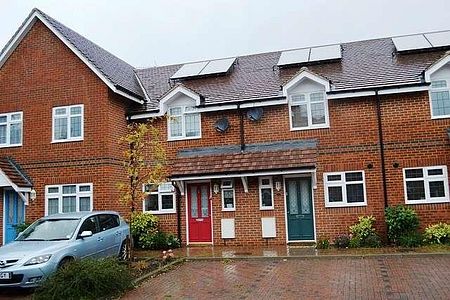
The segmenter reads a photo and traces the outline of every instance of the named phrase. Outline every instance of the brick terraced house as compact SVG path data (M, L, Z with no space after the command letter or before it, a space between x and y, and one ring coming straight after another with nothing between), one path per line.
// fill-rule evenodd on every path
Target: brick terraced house
M384 233L384 209L389 205L408 204L418 212L422 227L440 221L450 221L448 166L450 162L450 55L450 31L378 39L142 69L135 68L35 8L0 54L0 131L1 241L6 244L15 237L14 225L58 212L111 209L126 213L126 208L118 202L117 182L126 180L122 165L122 148L117 141L125 134L127 122L141 122L157 116L171 116L157 120L167 152L170 174L167 183L148 193L139 209L158 215L163 229L178 234L184 244L247 245L313 242L320 238L332 238L343 232L362 215L375 215L379 232Z

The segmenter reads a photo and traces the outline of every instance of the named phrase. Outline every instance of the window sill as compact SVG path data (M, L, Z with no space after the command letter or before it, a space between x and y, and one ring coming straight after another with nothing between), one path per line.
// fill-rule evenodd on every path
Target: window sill
M142 212L147 213L155 215L170 214L174 214L177 212L174 210L168 210L166 211L144 211Z
M50 143L54 144L59 143L74 142L79 142L84 140L84 138L77 138L75 139L56 140L52 140L52 142Z
M450 199L442 199L438 200L419 200L415 201L413 200L409 201L407 200L406 199L405 204L411 205L424 204L435 204L446 203L450 203Z
M222 208L222 212L235 212L236 210L235 208L231 208L233 209L229 208L228 209L226 208Z
M260 210L264 211L267 210L274 210L274 207L260 207Z
M0 148L9 148L18 147L22 147L22 144L13 144L11 145L0 145Z
M361 203L347 204L348 203L332 204L326 203L325 206L325 208L338 208L355 207L362 207L367 206L367 203L363 202L365 203Z
M177 141L190 140L201 139L201 136L198 136L194 137L182 137L168 138L167 141Z
M303 131L307 130L324 129L328 129L331 127L328 125L322 125L324 126L311 127L307 127L295 128L291 127L290 130L293 131Z
M433 120L446 119L450 118L450 115L445 115L443 116L432 116L431 119Z

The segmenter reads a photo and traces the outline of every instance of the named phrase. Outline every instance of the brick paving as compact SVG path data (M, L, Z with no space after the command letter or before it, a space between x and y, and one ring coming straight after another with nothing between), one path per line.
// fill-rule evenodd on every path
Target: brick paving
M122 299L288 299L450 299L450 254L440 256L413 256L357 257L349 257L310 259L290 258L286 260L280 259L258 259L213 261L199 260L187 262L168 272L144 282L141 286L127 294Z

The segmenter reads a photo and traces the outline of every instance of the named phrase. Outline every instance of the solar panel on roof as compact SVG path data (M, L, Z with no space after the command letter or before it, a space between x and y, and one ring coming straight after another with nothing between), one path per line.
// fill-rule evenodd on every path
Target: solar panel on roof
M423 34L419 34L417 35L412 35L392 38L392 40L398 52L399 51L406 51L424 49L431 48L433 47Z
M228 71L233 64L236 59L237 58L228 58L226 59L222 59L209 61L209 62L204 68L198 75L202 75L215 74L228 72Z
M306 48L304 49L300 49L285 51L282 52L278 62L277 65L280 66L285 65L296 64L305 62L309 62L309 58L310 48Z
M169 78L173 79L177 79L191 77L207 75L214 74L226 73L230 68L233 64L236 58L227 58L225 59L221 59L201 62L185 64L173 75Z
M331 46L327 46L317 47L311 48L311 51L309 61L319 61L326 60L337 59L341 58L341 49L340 45L329 45Z
M432 45L434 47L441 47L450 46L450 31L444 31L442 32L429 33L425 34L425 36L429 41Z

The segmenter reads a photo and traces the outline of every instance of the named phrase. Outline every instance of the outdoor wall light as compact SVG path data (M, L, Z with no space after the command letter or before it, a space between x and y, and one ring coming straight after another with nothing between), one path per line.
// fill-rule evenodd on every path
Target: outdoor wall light
M276 181L275 186L276 190L279 191L281 190L281 182L280 181Z
M30 192L30 200L34 201L36 199L37 195L35 190L33 188Z
M219 192L219 184L215 183L213 187L213 190L214 194L218 194Z

